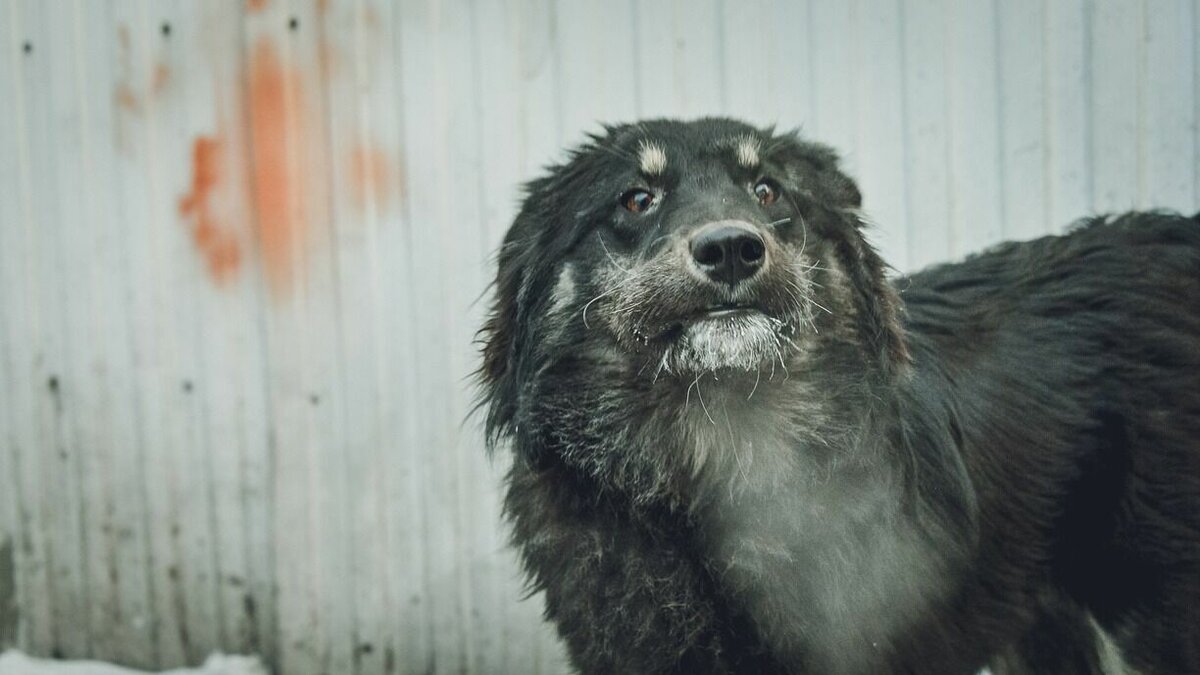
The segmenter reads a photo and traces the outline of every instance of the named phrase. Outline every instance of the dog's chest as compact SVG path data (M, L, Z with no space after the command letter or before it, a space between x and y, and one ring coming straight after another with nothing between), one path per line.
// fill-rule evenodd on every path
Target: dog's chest
M884 667L899 628L917 619L934 590L929 580L935 566L920 538L898 514L899 488L887 467L811 447L809 442L781 432L787 426L751 416L731 417L726 425L724 410L717 411L707 433L696 433L697 453L708 455L707 469L719 472L720 480L712 478L700 529L707 558L730 602L747 615L773 653L799 670L835 673L870 672Z

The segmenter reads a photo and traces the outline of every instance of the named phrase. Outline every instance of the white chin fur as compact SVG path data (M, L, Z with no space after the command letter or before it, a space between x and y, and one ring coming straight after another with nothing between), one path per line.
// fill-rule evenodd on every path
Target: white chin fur
M669 370L676 372L703 372L725 370L754 371L780 358L783 348L779 334L780 322L758 313L753 313L701 320L687 326L676 342L670 346L665 358Z

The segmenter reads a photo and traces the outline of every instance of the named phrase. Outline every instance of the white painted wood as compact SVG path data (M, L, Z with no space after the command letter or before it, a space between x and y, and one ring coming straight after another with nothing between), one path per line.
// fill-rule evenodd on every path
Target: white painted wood
M1137 132L1140 143L1138 195L1140 207L1195 208L1197 171L1196 162L1180 149L1196 143L1197 129L1195 114L1196 102L1194 50L1196 42L1194 13L1197 4L1190 0L1175 0L1146 5L1142 38L1144 61L1139 77L1140 127Z
M1100 2L1090 9L1091 128L1092 209L1098 212L1118 211L1133 208L1137 203L1141 184L1140 149L1142 142L1138 135L1143 123L1140 119L1142 91L1137 80L1145 62L1145 44L1138 38L1144 35L1144 3Z
M113 89L111 104L117 115L111 135L117 223L122 241L120 264L124 270L119 282L124 307L121 318L130 334L125 357L130 365L130 396L121 403L132 412L133 440L123 448L127 470L135 477L131 488L122 497L130 514L122 526L136 532L141 564L133 563L126 571L147 587L147 614L141 619L149 632L147 648L156 664L178 664L186 659L179 634L183 615L177 611L170 592L169 512L159 478L173 452L174 437L167 435L159 403L164 395L158 374L173 361L161 351L166 342L160 338L161 302L154 296L162 283L151 267L163 257L156 251L161 228L157 227L151 197L168 198L172 190L159 184L155 169L159 161L153 150L157 132L158 111L147 111L144 120L121 106L118 89L124 81L143 83L151 72L152 48L161 37L161 29L139 4L113 1L109 23L103 30L114 55L116 76L122 80L110 83Z
M807 32L803 36L810 46L809 57L814 78L811 83L814 101L811 120L805 127L807 137L834 146L842 156L847 170L853 175L857 175L859 156L857 125L858 104L856 100L859 59L855 56L861 47L859 27L854 20L855 3L836 0L812 0L808 20Z
M1041 37L1044 47L1045 60L1043 64L1046 125L1046 220L1049 231L1058 231L1074 220L1091 211L1093 188L1091 165L1092 147L1091 97L1096 73L1090 70L1091 36L1091 3L1086 0L1064 0L1045 3L1045 26Z
M412 156L421 158L419 170L409 174L407 259L409 264L408 288L413 302L408 316L415 357L411 374L419 412L416 422L416 447L439 451L417 453L413 458L421 467L424 520L423 527L427 599L420 609L429 623L429 666L465 672L474 658L474 645L470 643L472 599L468 595L467 529L462 504L461 445L461 394L455 394L464 371L455 369L462 348L446 339L466 303L457 304L451 276L463 273L463 259L451 255L456 250L472 251L463 258L476 258L478 215L473 191L479 182L453 172L460 165L453 152L470 152L467 142L458 147L455 138L476 139L466 120L475 111L469 100L469 62L451 57L454 53L469 53L469 26L445 7L431 1L421 6L413 20L401 22L401 76L408 96L404 96L405 144ZM454 222L454 228L437 226Z
M144 513L140 482L136 406L129 405L134 396L134 357L127 311L127 232L121 215L121 194L117 170L118 157L111 150L118 113L112 104L112 84L120 67L118 31L107 2L78 7L69 27L76 50L78 99L75 104L80 111L80 167L85 177L77 188L84 216L72 227L82 247L76 264L83 275L74 314L81 323L72 332L81 348L84 364L79 376L93 382L80 387L75 412L80 415L85 531L90 550L87 564L91 599L89 621L93 656L146 667L155 663L150 585L144 573L146 545L144 528L136 526Z
M35 444L25 456L36 472L29 499L39 501L41 518L34 526L45 534L42 564L46 565L51 648L69 654L86 653L90 648L88 579L85 566L87 558L81 511L81 463L74 406L83 381L75 367L68 313L73 304L67 293L77 269L68 269L74 250L71 240L81 215L77 199L63 200L58 195L74 190L83 177L78 168L80 143L72 40L59 24L70 25L70 8L26 1L22 6L23 29L34 50L23 64L27 86L24 90L31 150L27 157L29 211L26 223L29 248L24 253L31 258L30 312L27 316L37 348L33 356L32 379L37 390L32 419L37 426ZM52 146L62 152L45 152Z
M860 46L855 55L858 78L855 95L856 106L855 115L858 151L856 175L861 186L880 186L864 191L864 212L887 227L875 226L867 234L889 263L901 269L907 268L909 252L906 192L903 188L907 157L904 131L907 115L903 93L903 32L899 30L902 9L899 1L865 2L860 0L853 9L859 25Z
M763 24L780 20L772 16L773 0L750 0L736 1L722 0L719 19L720 51L722 94L721 112L760 125L768 125L776 122L777 114L774 92L779 80L790 64L780 62L776 47L778 33Z
M0 536L15 542L21 612L20 647L41 655L93 656L143 668L198 664L210 650L257 652L286 673L567 672L564 650L540 618L541 598L522 599L521 578L501 524L499 484L507 459L486 460L472 407L473 333L486 313L494 253L519 203L519 186L605 121L724 113L790 128L840 149L878 227L871 236L895 266L908 271L1006 239L1039 236L1093 210L1159 206L1194 212L1200 204L1200 50L1197 0L946 3L935 0L878 2L454 0L55 1L5 0L0 9L0 296ZM219 139L225 154L212 204L241 255L235 274L217 280L181 201L193 187L196 140ZM284 203L306 224L296 246L276 256L263 140L279 144ZM264 48L281 93L261 92Z
M948 34L946 64L949 138L948 167L952 197L951 250L953 255L960 256L1000 239L1005 218L1000 154L1001 134L998 87L1000 66L997 59L998 37L994 31L997 15L997 0L988 2L954 3L947 8L947 28Z
M808 37L812 0L775 0L773 6L767 6L770 19L759 23L771 33L774 52L766 57L778 67L772 83L775 93L774 107L768 120L784 130L799 128L803 131L815 115L813 48Z
M951 230L955 197L951 187L947 84L947 18L941 0L912 0L904 5L900 26L904 39L904 92L906 165L902 184L897 187L907 195L907 221L912 229L907 238L908 269L916 269L951 257L953 241ZM877 213L881 228L887 229L890 213ZM863 184L863 189L869 193L873 186Z
M639 117L696 117L721 113L724 94L721 52L723 41L720 19L722 8L719 0L671 0L663 3L646 0L632 0L632 21L626 30L633 39L636 57L635 70L631 75L635 83L640 107L636 112Z
M1001 237L1011 239L1029 239L1045 233L1052 225L1046 222L1046 90L1043 65L1046 61L1044 32L1046 4L1041 0L1016 0L1005 4L997 14L999 73L1000 174L1002 215Z

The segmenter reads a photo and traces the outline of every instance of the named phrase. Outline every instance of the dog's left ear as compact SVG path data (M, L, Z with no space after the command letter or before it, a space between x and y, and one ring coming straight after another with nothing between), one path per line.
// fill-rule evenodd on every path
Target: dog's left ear
M862 194L853 179L841 170L839 156L835 150L827 146L819 144L808 144L808 158L817 170L818 190L834 207L856 209L862 207Z
M796 130L777 138L786 144L787 161L799 174L794 177L799 182L806 185L812 192L829 206L844 209L856 209L862 206L862 195L854 180L841 170L839 155L833 148L819 143L814 143L801 140Z

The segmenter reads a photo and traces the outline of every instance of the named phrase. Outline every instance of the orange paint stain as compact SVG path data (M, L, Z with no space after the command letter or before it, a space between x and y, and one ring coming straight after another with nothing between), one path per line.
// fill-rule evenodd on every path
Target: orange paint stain
M222 182L223 144L216 138L201 136L194 141L192 160L192 182L190 191L179 200L178 208L180 215L192 221L192 240L197 251L205 260L210 276L218 283L230 281L236 276L241 264L241 249L236 235L221 224L215 214L214 196Z
M258 12L264 10L269 4L271 0L247 0L246 6L248 11L253 12Z
M339 65L340 61L339 55L337 49L326 40L322 39L318 44L317 58L319 71L323 81L329 81L334 76L335 72Z
M349 160L349 174L355 205L361 209L365 209L372 203L376 204L381 210L387 207L392 193L391 188L393 170L386 154L379 149L366 146L360 146L352 151Z
M308 133L306 111L302 101L303 83L298 73L283 67L274 44L265 38L256 45L250 61L249 92L252 173L250 191L257 215L259 245L265 277L272 293L278 300L291 290L296 270L303 265L304 246L308 228L308 206L305 179L310 173L308 149L305 144L315 135Z
M139 98L128 84L124 83L119 83L116 88L114 96L117 104L119 108L129 113L140 114L142 110L141 102Z
M152 77L150 85L150 94L157 95L161 94L168 84L170 80L170 69L164 64L160 62L156 64Z
M119 47L119 75L114 91L114 100L119 112L140 116L148 106L153 104L153 99L163 93L170 81L170 69L162 62L156 63L147 82L144 75L136 76L131 53L131 39L128 27L122 23L117 29L117 36ZM124 137L125 131L120 129L119 136Z
M373 6L367 5L364 10L364 22L367 27L371 29L378 29L381 23L381 21L377 9Z

